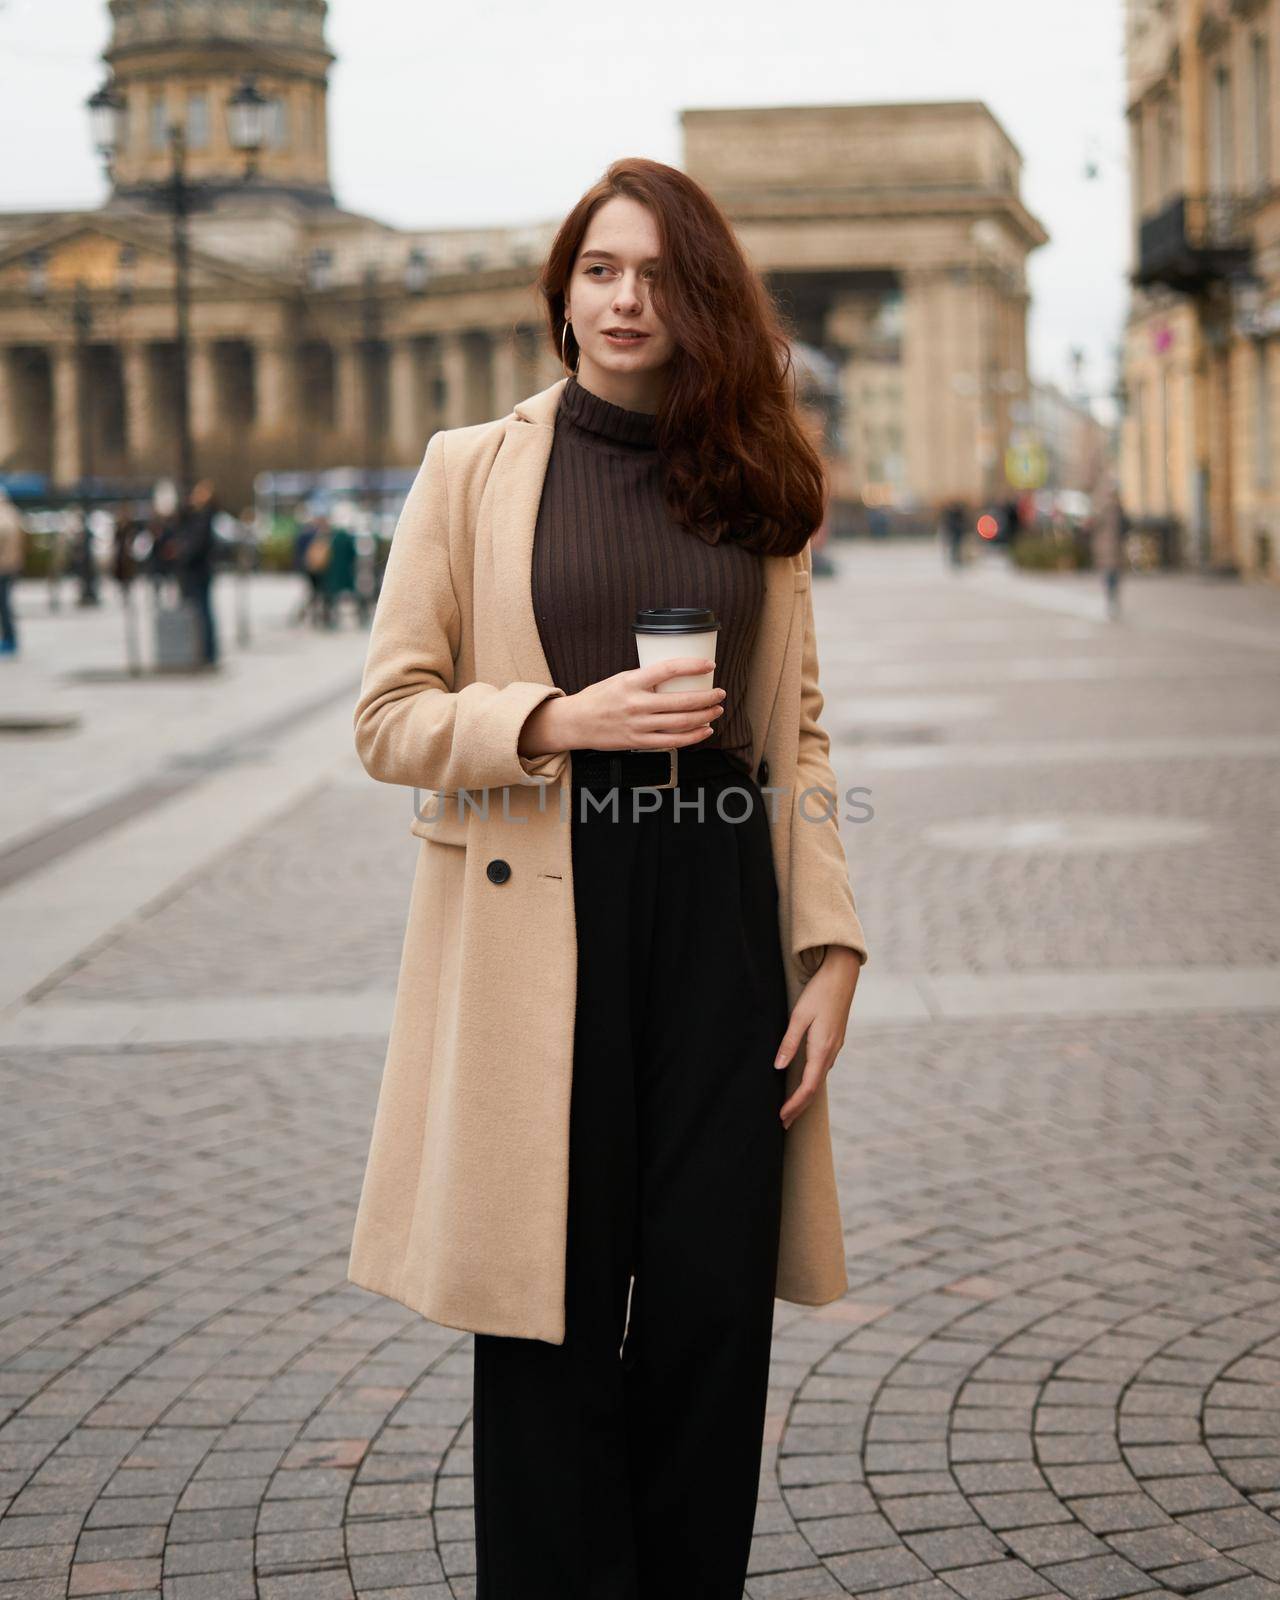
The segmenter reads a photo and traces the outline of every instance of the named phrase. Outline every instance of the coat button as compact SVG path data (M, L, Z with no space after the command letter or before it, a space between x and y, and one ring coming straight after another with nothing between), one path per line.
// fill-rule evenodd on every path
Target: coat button
M763 786L768 784L769 780L769 767L767 759L762 759L758 768L758 783Z
M488 863L486 869L487 876L492 883L499 884L506 882L511 877L511 867L505 859L496 858Z

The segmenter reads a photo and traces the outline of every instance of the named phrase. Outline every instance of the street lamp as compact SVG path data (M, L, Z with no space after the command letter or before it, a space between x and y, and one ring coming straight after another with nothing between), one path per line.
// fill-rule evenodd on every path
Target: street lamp
M229 98L227 107L228 133L233 148L247 156L247 163L244 179L248 180L255 174L257 158L265 139L268 102L258 89L252 75L247 75Z
M175 368L176 390L175 421L178 443L178 492L185 499L196 476L190 427L188 384L190 331L190 241L189 218L192 211L228 187L227 183L188 179L186 172L186 138L182 126L171 122L166 130L172 165L167 182L157 189L172 213L175 274ZM240 184L249 183L257 173L257 159L265 140L269 102L258 89L252 75L247 75L227 101L227 132L231 147L246 157ZM127 108L125 96L110 78L87 101L94 144L110 172L123 135Z
M404 269L404 286L409 293L416 295L424 293L430 280L432 271L430 259L426 251L418 246L410 250Z
M362 275L361 316L362 337L359 345L365 386L364 427L364 496L366 507L370 514L380 502L375 479L381 464L380 451L382 420L379 409L375 409L375 395L380 397L381 313L377 267L367 264Z
M123 139L126 101L109 79L89 99L87 104L90 115L92 138L95 147L104 160L110 161Z

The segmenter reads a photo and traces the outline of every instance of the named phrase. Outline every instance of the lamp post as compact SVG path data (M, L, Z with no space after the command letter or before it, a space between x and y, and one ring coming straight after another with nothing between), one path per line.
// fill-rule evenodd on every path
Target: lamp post
M80 452L80 505L82 522L81 549L77 552L81 590L78 603L83 606L96 606L100 604L93 536L89 482L94 472L93 427L94 422L90 391L90 337L92 329L92 315L87 286L81 278L76 281L72 312L76 377L76 407Z
M172 123L166 128L171 167L167 181L156 189L173 217L172 242L175 272L175 428L177 436L177 486L180 499L185 500L195 478L194 446L191 436L188 385L190 332L190 214L230 185L186 177L186 135L180 124ZM258 157L264 143L267 102L249 73L226 102L229 144L245 157L245 168L237 183L246 184L256 176ZM110 173L121 142L127 110L126 98L110 79L87 100L93 140Z
M376 266L367 265L362 276L360 347L365 389L363 454L364 458L364 495L366 510L371 522L380 500L376 481L381 462L380 446L383 424L381 413L381 310L378 292L378 276Z

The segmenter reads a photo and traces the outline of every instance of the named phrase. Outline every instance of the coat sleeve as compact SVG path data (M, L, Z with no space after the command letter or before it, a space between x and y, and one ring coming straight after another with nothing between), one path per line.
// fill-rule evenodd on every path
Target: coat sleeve
M852 947L865 965L869 953L849 879L847 861L839 831L840 795L829 757L829 736L819 721L825 701L820 687L811 580L805 591L805 627L802 658L800 719L795 802L791 830L791 883L795 897L791 921L791 951L809 978L823 962L828 943ZM804 566L812 573L812 553L807 545L804 552Z
M445 431L433 435L397 523L374 616L354 723L356 749L366 770L377 780L401 785L450 791L554 782L569 759L564 750L526 759L519 754L518 743L524 722L539 703L565 693L554 685L517 681L501 686L477 681L455 691L454 679L462 619L452 578L450 554L450 503L444 451Z

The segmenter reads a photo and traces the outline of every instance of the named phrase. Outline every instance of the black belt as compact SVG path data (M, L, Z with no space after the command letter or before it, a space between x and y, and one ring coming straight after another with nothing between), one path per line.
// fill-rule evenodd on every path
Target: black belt
M613 750L577 749L570 751L572 783L589 787L638 788L671 788L703 778L722 776L749 778L749 768L721 749L692 746L659 750Z

